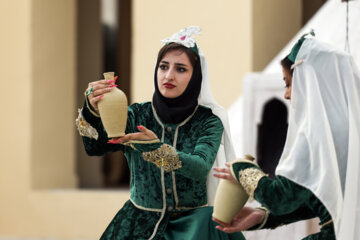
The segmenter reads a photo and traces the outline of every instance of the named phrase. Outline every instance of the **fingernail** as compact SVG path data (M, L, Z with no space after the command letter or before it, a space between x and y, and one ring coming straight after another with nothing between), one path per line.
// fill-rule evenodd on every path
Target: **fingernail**
M99 95L98 98L100 99L105 96L103 95Z
M111 85L108 86L110 87L117 87L119 85L115 84L111 84Z
M137 126L137 128L141 131L143 128L143 126Z
M106 143L111 143L112 144L116 142L114 140L110 140Z
M118 76L116 76L115 75L114 80L117 80Z
M115 80L109 80L106 82L111 83L115 82Z

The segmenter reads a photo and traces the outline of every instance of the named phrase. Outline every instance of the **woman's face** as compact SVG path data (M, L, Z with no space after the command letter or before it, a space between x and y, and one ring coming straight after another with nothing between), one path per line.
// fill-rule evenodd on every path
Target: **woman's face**
M193 67L186 53L180 50L174 50L166 53L159 63L157 71L157 80L158 88L160 92L164 97L169 98L175 98L181 95L185 90L191 78L193 71Z
M283 79L285 83L285 87L286 89L284 94L284 98L288 100L292 99L291 98L292 79L292 75L291 74L288 70L283 67L282 69L283 73Z

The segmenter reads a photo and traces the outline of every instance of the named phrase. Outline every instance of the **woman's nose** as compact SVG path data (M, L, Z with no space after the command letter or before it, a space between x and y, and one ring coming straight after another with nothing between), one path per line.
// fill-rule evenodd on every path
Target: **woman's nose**
M171 68L170 67L166 74L166 76L165 76L167 80L173 80L174 78L174 70Z
M287 88L284 94L284 98L288 100L292 99L291 98L291 92L290 88Z

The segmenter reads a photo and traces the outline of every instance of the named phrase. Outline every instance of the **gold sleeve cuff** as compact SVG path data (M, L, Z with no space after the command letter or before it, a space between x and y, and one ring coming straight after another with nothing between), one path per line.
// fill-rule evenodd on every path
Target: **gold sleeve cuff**
M80 135L83 136L96 139L97 141L98 137L98 133L97 130L90 125L84 118L82 114L82 109L78 109L78 112L79 114L75 122Z
M178 169L182 167L182 164L176 151L175 148L167 144L163 144L161 147L155 150L148 152L143 152L142 155L144 160L147 161L154 163L157 167L162 168L167 172L170 172L174 170Z
M92 109L89 104L88 99L86 94L86 90L85 93L84 93L86 105L91 114L95 116L96 117L100 118L100 115L94 111Z
M321 225L320 227L322 228L334 222L333 221L331 218L330 220L322 224Z
M263 207L258 207L260 208L256 208L264 211L265 211L265 215L263 220L261 224L255 229L253 230L258 230L263 228L267 222L267 221L269 217L270 212L267 208Z
M148 140L131 140L127 142L123 143L122 144L126 146L130 146L132 149L137 150L137 149L134 144L151 144L160 142L160 141L157 137L156 139Z
M239 181L242 186L246 192L249 196L250 200L253 200L254 198L254 192L258 185L258 183L260 180L262 178L266 176L267 176L264 172L257 168L249 168L239 171Z

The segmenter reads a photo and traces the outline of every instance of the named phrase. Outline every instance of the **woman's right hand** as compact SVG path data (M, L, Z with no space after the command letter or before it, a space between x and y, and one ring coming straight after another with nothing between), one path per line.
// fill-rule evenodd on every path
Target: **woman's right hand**
M215 177L223 179L228 180L234 183L238 183L237 181L232 175L229 168L230 167L230 163L226 163L226 167L225 168L219 167L214 167L213 170L217 172L213 174Z
M115 83L117 77L115 77L115 80L100 80L92 82L91 81L88 85L88 88L86 89L86 93L88 100L88 101L93 109L94 110L98 113L98 107L97 105L98 103L104 95L104 93L110 92L112 88L117 86Z

